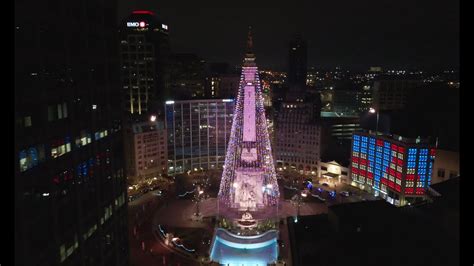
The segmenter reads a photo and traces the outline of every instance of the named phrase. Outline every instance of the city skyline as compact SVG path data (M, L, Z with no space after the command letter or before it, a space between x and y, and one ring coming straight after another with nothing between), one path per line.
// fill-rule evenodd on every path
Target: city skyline
M199 3L199 7L168 2L72 1L44 4L34 0L15 1L14 150L14 246L14 265L107 265L128 266L151 265L275 265L417 265L457 265L460 259L460 101L458 4L443 0L312 2L284 6L274 1L263 8L256 5L231 9Z
M411 68L428 69L459 69L459 3L448 1L422 1L415 4L407 1L394 3L386 1L371 2L367 1L336 3L305 3L301 5L286 6L275 3L271 6L251 8L194 7L188 6L178 8L170 2L155 3L143 1L132 3L122 1L119 5L119 18L125 18L131 11L142 9L150 10L169 24L170 40L174 52L180 53L185 52L196 53L209 62L224 61L239 66L242 54L238 52L245 48L245 43L236 37L244 34L248 26L252 26L256 36L255 52L259 54L262 68L273 68L286 71L287 59L286 52L293 34L301 34L308 43L308 67L341 67L356 70L364 70L372 66L405 69ZM302 19L311 16L311 20ZM342 3L346 8L340 9Z

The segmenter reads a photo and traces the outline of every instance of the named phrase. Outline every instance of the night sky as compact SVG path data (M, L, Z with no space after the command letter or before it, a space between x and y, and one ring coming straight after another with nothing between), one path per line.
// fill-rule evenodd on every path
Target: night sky
M293 34L300 33L308 42L308 66L321 67L332 67L339 66L354 70L364 70L371 66L381 66L385 68L421 68L427 70L459 68L459 3L455 0L382 0L308 1L304 4L280 5L276 2L264 7L247 8L215 7L210 8L193 6L170 0L163 1L137 0L120 0L118 18L125 18L132 10L143 9L154 11L158 17L169 24L172 51L180 53L195 53L210 62L228 62L232 64L240 64L244 51L247 29L251 24L254 35L254 45L258 63L261 68L269 67L284 70L286 69L288 42Z

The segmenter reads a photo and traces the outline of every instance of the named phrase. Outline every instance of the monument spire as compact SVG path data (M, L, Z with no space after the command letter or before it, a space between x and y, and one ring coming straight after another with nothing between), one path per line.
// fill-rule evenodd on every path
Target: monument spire
M247 38L247 50L242 67L242 74L236 99L231 132L222 175L219 193L219 200L223 201L228 206L242 211L249 210L253 211L275 205L279 197L279 193L275 170L266 120L258 68L255 62L255 57L252 50L253 43L251 30L250 26Z
M247 41L247 53L249 54L253 54L253 41L252 37L251 26L249 26Z

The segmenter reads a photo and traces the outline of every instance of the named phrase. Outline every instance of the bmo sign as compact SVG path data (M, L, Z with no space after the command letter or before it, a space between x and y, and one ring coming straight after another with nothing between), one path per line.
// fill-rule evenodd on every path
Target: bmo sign
M139 22L127 22L127 27L138 27L142 28L146 26L146 23L143 21Z

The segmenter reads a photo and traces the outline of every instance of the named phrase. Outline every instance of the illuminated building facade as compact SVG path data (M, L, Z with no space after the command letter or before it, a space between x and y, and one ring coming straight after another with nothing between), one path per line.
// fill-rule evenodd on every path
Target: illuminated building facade
M154 113L158 113L162 111L161 102L166 101L169 75L165 68L169 60L168 25L160 21L153 12L147 11L133 11L132 14L121 22L120 31L120 48L121 70L124 111L134 115L146 115Z
M234 107L234 100L230 99L212 99L209 100L167 101L165 107L166 122L168 146L168 174L172 175L192 171L221 168L224 164L227 145L231 130Z
M247 42L247 52L244 59L241 78L235 106L231 132L219 192L219 199L227 206L241 210L255 210L269 206L274 206L279 197L279 193L268 130L264 107L262 91L258 70L252 50L252 39L250 31Z
M424 197L427 189L431 183L432 172L435 156L435 149L429 141L420 139L414 140L408 139L398 136L393 137L366 133L356 133L353 135L352 146L351 173L352 184L382 197L394 205L401 206L418 201Z

